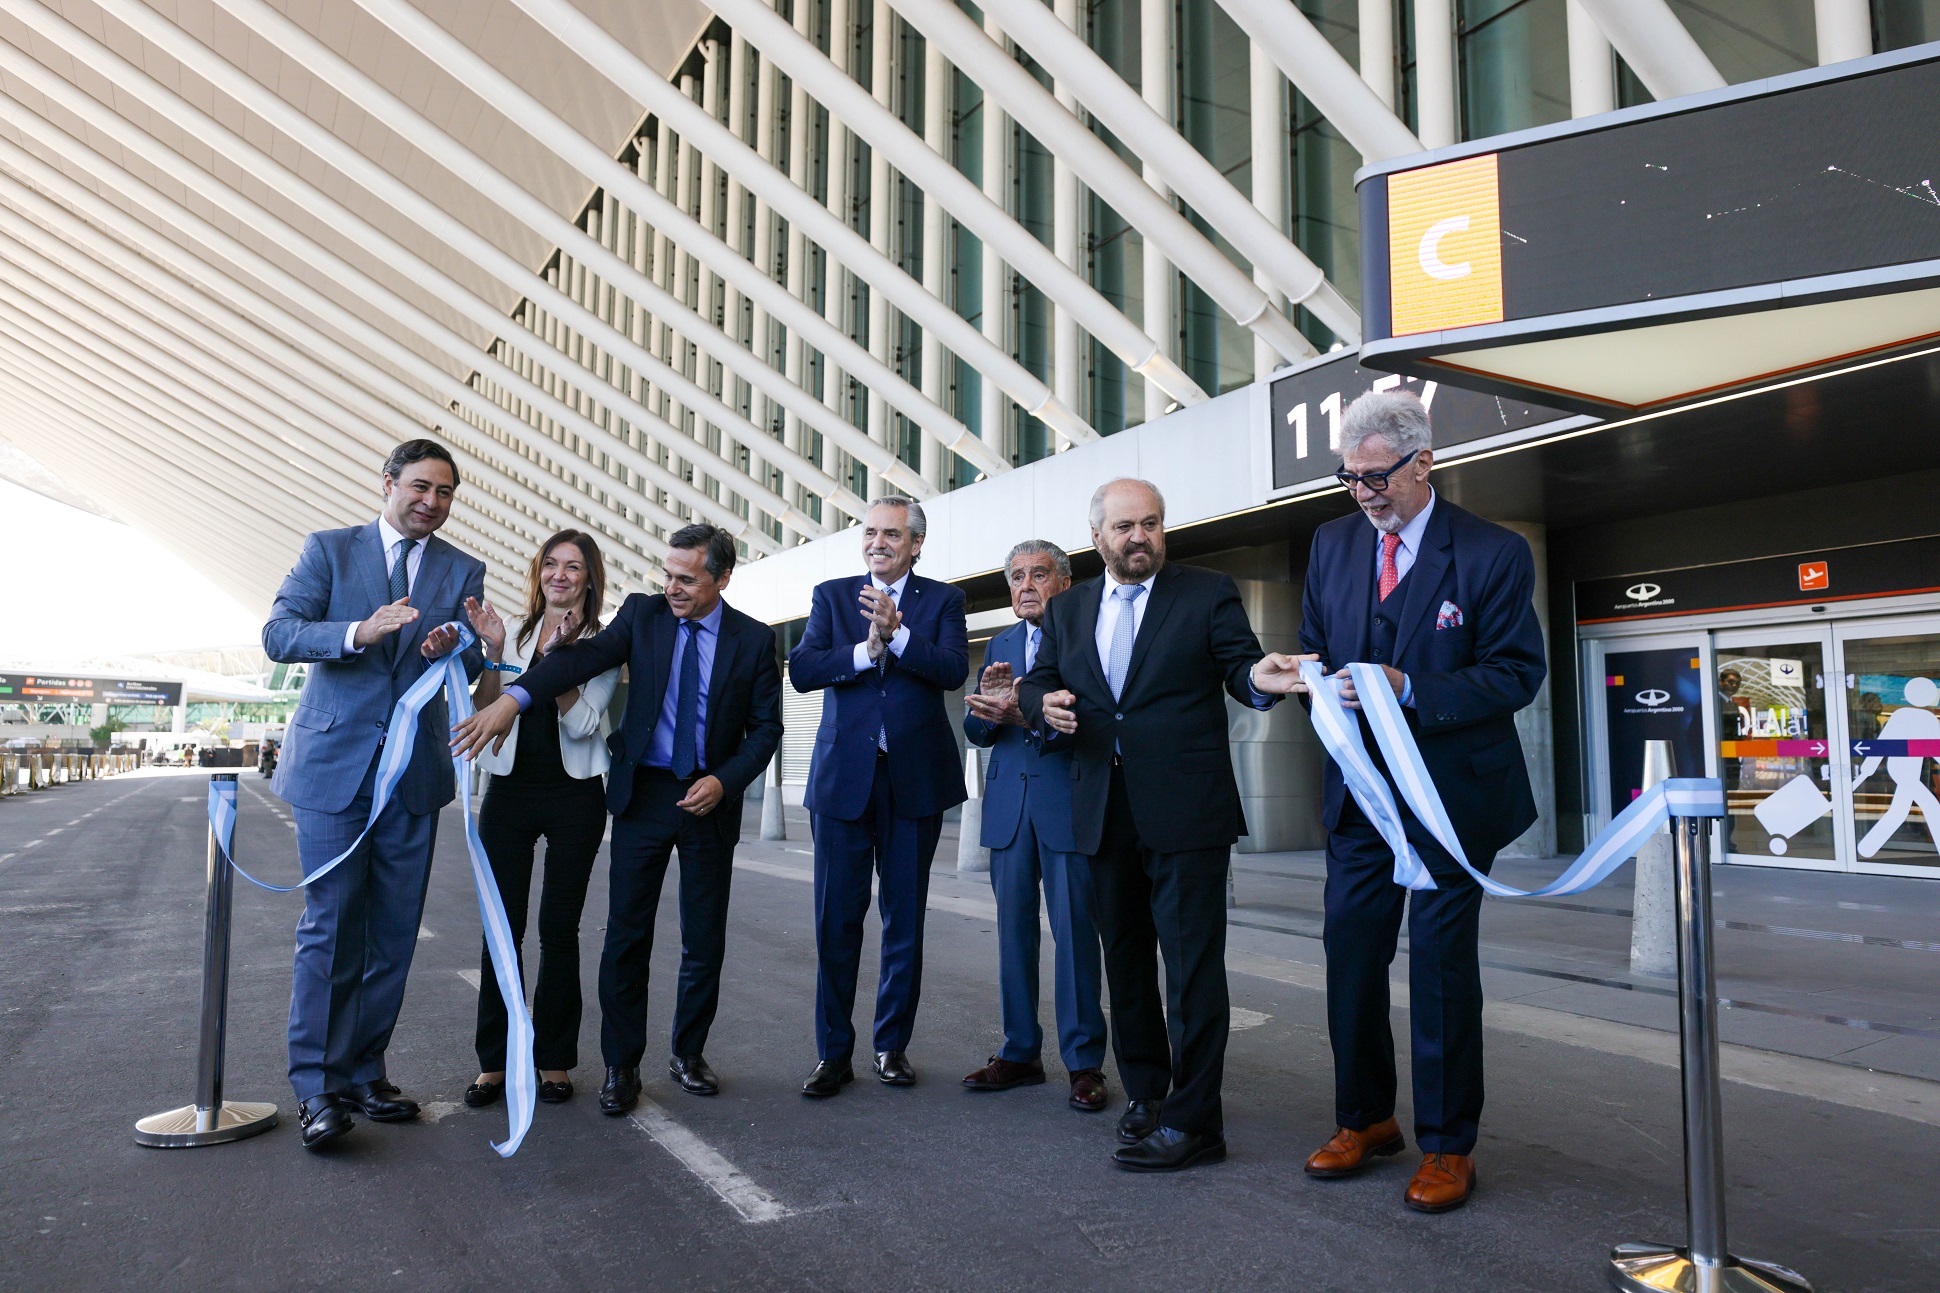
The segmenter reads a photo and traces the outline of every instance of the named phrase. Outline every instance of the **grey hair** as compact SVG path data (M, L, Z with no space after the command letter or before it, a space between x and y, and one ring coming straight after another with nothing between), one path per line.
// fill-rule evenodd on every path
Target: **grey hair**
M1138 485L1149 491L1158 502L1160 519L1164 520L1165 504L1163 495L1156 485L1144 479L1121 477L1105 482L1095 491L1089 504L1089 521L1093 532L1101 529L1104 516L1104 501L1107 494L1113 487L1123 484Z
M1340 427L1340 448L1343 458L1368 439L1378 438L1385 441L1396 457L1432 448L1432 429L1427 408L1415 394L1401 389L1370 390L1355 400L1343 416Z
M1016 544L1009 552L1004 567L1007 581L1009 579L1012 566L1017 557L1031 555L1044 555L1052 558L1057 573L1067 580L1071 578L1072 571L1068 554L1056 544L1040 539L1027 539Z
M909 532L916 540L921 540L925 537L927 524L926 515L920 503L906 496L892 494L874 498L869 501L868 508L873 509L879 506L890 506L903 508L906 512Z

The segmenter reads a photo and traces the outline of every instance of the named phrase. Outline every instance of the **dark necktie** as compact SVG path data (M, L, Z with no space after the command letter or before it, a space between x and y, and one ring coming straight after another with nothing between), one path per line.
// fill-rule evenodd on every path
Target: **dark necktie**
M417 540L406 538L400 543L397 555L389 574L389 584L388 589L390 600L394 603L406 597L409 591L408 568L408 559L416 544Z
M690 777L698 767L697 748L700 678L700 655L698 647L699 623L686 619L681 626L687 631L679 674L671 771L679 777Z

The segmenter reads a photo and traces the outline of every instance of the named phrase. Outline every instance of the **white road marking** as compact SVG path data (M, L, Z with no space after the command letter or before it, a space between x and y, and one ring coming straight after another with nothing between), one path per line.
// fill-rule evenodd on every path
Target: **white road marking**
M1264 1013L1241 1007L1230 1007L1229 1031L1236 1032L1258 1027L1269 1021L1273 1016Z
M651 1137L692 1172L747 1222L756 1225L792 1216L795 1212L754 1181L695 1134L669 1117L657 1104L643 1098L629 1120Z
M434 939L437 934L421 924L417 937L420 941L425 940Z
M22 844L21 849L23 851L37 847L45 841L41 839L36 839Z
M66 824L67 827L79 826L81 819L75 819Z
M429 1101L421 1107L420 1117L423 1122L435 1123L464 1107L461 1102L451 1101Z
M456 970L455 973L475 990L479 990L481 985L481 973L478 968Z

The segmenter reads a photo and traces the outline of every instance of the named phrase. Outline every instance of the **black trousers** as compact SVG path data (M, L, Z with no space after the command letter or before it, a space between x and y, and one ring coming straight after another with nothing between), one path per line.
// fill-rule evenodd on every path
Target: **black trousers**
M682 946L671 1054L685 1057L702 1053L716 1013L724 954L735 836L726 828L731 816L720 809L701 817L677 807L695 778L678 778L664 769L639 768L627 812L615 820L610 850L610 906L599 980L603 1057L608 1066L638 1067L645 1052L650 964L657 911L670 857L677 847L680 861L680 915Z
M1328 842L1324 906L1328 1020L1336 1073L1336 1119L1339 1126L1361 1131L1395 1114L1398 1071L1390 1022L1389 972L1406 903L1410 942L1409 974L1413 1102L1416 1137L1422 1152L1469 1154L1475 1145L1484 1096L1482 1010L1478 938L1482 890L1438 845L1417 844L1438 888L1411 892L1392 883L1393 854L1350 797ZM1486 873L1493 855L1470 860Z
M1227 848L1160 853L1144 846L1134 825L1121 771L1113 767L1105 828L1099 851L1091 860L1095 920L1101 935L1111 1008L1111 1032L1115 1058L1129 1100L1165 1099L1162 1125L1193 1134L1224 1134L1220 1088L1231 1013L1225 966ZM1161 1000L1156 964L1163 955L1167 987Z
M521 958L537 841L547 840L538 918L540 962L532 1003L535 1066L568 1071L577 1066L581 1014L579 924L589 880L606 826L603 782L597 777L561 784L527 785L507 777L493 776L480 809L479 830ZM487 948L482 953L475 1045L482 1072L504 1071L506 1065L508 1019Z

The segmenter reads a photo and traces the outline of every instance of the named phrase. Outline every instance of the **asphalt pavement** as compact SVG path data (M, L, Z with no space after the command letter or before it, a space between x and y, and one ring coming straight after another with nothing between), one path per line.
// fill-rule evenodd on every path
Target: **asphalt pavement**
M1069 1110L1056 1057L1047 1086L979 1096L957 1086L998 1045L995 939L987 884L958 874L947 836L934 877L914 1089L887 1089L868 1076L826 1103L797 1094L814 1060L809 845L798 813L785 844L756 841L752 811L737 867L722 1008L707 1054L726 1086L713 1100L685 1095L655 1062L670 1021L677 946L674 881L661 909L645 1102L631 1119L601 1116L594 979L605 900L603 868L590 892L581 948L588 999L574 1101L540 1108L523 1150L503 1161L504 1109L466 1110L479 947L477 907L456 818L447 812L410 988L389 1057L391 1077L428 1108L416 1125L361 1125L332 1154L300 1149L282 1052L297 897L236 888L227 1095L280 1103L283 1125L247 1142L181 1152L140 1149L131 1138L135 1118L188 1102L193 1088L206 826L201 776L138 775L0 799L0 1289L19 1290L633 1288L866 1290L949 1288L1600 1290L1610 1245L1632 1239L1680 1240L1684 1228L1675 1047L1653 994L1624 987L1615 916L1532 908L1488 919L1490 969L1489 1096L1470 1207L1435 1218L1402 1207L1412 1152L1349 1182L1311 1182L1299 1164L1333 1128L1311 858L1241 858L1229 960L1234 1011L1225 1090L1230 1161L1175 1176L1131 1176L1109 1163L1121 1090L1104 1116ZM1937 958L1915 946L1940 933L1909 918L1886 944L1745 931L1746 999L1834 1019L1859 1017L1851 993L1887 1032L1749 1009L1725 1015L1911 1045L1911 1058L1880 1065L1809 1040L1727 1031L1726 1136L1732 1247L1798 1268L1824 1290L1932 1290L1940 1237L1932 1164L1940 1160L1940 1085L1923 1076ZM295 879L294 830L260 778L243 774L237 855L260 874ZM1763 920L1742 904L1719 909L1740 924L1852 933L1837 917L1905 915L1845 911L1829 896L1811 919ZM1579 991L1650 1003L1632 1016ZM1616 912L1628 899L1599 890L1584 902Z

